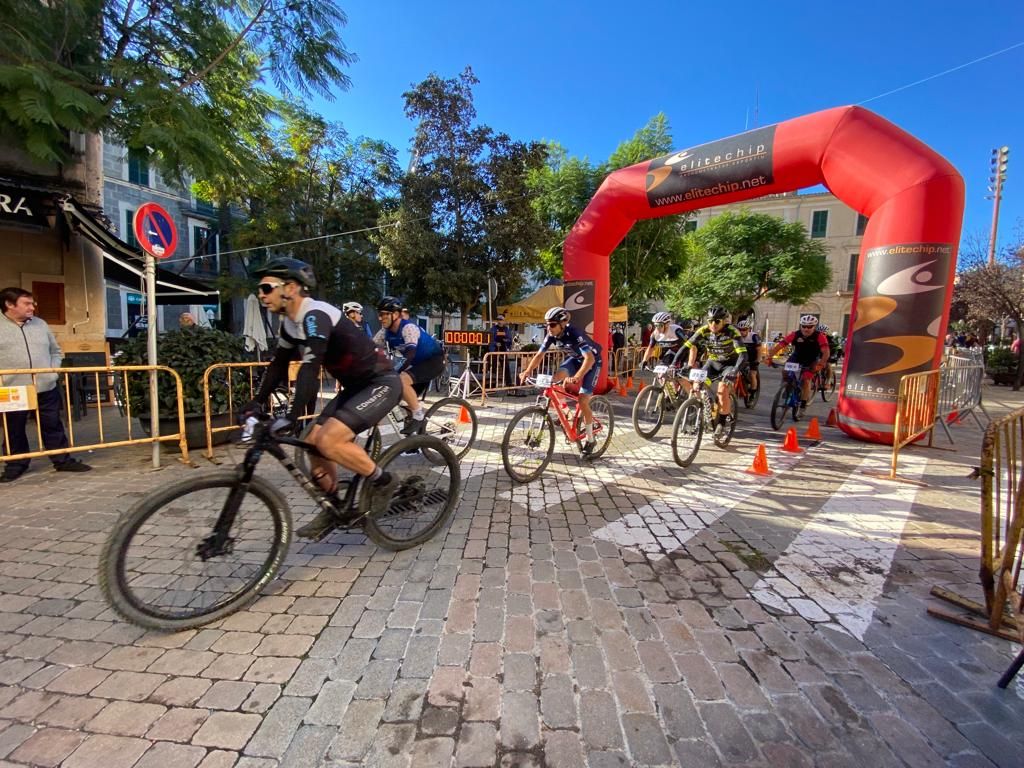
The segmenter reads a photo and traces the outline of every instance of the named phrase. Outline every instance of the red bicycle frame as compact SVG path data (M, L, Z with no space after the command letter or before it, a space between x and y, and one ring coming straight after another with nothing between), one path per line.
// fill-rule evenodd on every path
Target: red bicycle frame
M570 393L558 384L551 384L546 387L538 398L538 402L543 398L545 407L549 407L554 404L559 423L566 437L569 442L578 442L585 436L576 430L575 424L570 421L570 413L574 422L579 416L578 396ZM594 433L595 435L604 428L595 416L594 423ZM571 404L575 404L575 415L570 409Z

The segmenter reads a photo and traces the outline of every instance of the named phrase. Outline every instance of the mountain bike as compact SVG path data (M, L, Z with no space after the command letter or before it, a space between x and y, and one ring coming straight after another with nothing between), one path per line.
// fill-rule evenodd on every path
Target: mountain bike
M673 422L672 443L673 458L680 467L688 467L697 455L705 429L710 430L714 444L723 449L727 447L735 430L738 416L736 393L730 393L730 419L722 425L716 425L719 409L716 386L721 386L721 379L709 380L707 369L690 369L688 377L692 384L691 395L680 407Z
M676 380L678 369L674 366L658 365L653 368L654 383L646 387L637 395L632 408L632 421L634 429L638 435L646 439L652 439L663 424L667 414L674 414L681 403L688 397L688 393Z
M614 428L614 416L610 402L604 396L592 396L590 406L594 418L593 435L596 444L588 454L583 451L587 439L577 396L568 392L561 386L553 383L551 374L539 374L527 382L543 390L535 405L522 409L513 416L506 429L501 444L502 459L506 471L513 480L525 483L537 478L549 463L554 453L555 430L551 412L552 406L566 440L580 457L590 460L600 457L607 450Z
M798 421L801 395L801 380L804 367L795 362L785 362L784 367L782 384L774 396L771 411L771 424L773 429L778 430L783 426L788 412L792 413L793 421ZM774 363L769 362L769 367L774 367Z
M817 389L820 394L823 401L827 402L834 392L836 388L837 378L833 363L828 363L826 367L816 372L813 384Z
M175 631L199 626L234 613L249 604L276 575L287 554L293 525L288 504L276 485L256 475L256 467L265 453L278 460L315 503L315 509L333 512L345 529L360 529L381 548L405 550L432 538L452 515L460 496L460 465L449 447L426 434L408 437L387 449L376 463L400 480L382 513L373 513L374 485L353 476L337 493L327 494L289 459L285 445L316 454L316 447L298 439L272 433L270 416L261 416L253 427L252 443L239 467L184 479L150 493L120 518L102 549L99 571L100 588L115 611L127 620L152 629ZM436 459L429 462L422 457L430 454Z
M740 373L737 377L735 388L735 393L737 398L742 401L747 409L754 408L759 398L760 391L760 387L754 389L751 385L751 379L749 368Z

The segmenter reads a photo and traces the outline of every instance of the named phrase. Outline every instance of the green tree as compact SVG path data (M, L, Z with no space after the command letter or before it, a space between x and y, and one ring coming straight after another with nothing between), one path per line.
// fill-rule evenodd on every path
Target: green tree
M742 210L728 212L713 218L705 226L686 236L687 266L671 289L668 302L670 307L684 316L701 317L710 305L723 304L735 315L751 310L755 302L762 298L795 305L804 303L811 295L826 288L831 278L826 249L822 242L810 239L802 223L786 223L779 217Z
M499 300L516 295L529 271L537 265L537 252L547 232L531 207L526 175L543 165L547 151L542 144L520 142L477 123L472 88L478 81L469 67L456 78L443 79L433 74L404 94L406 115L417 122L413 143L413 166L402 180L399 206L381 217L382 228L374 237L380 248L380 259L394 277L394 288L411 306L434 306L445 312L460 309L464 326L470 313L477 309L491 276L499 283Z
M329 0L63 0L59 2L0 1L0 135L42 160L64 162L71 156L69 132L105 132L131 149L151 151L151 162L172 178L230 176L249 169L256 160L255 144L274 104L260 83L266 75L282 95L317 93L330 98L332 89L349 87L342 68L353 60L337 32L347 22L344 13Z
M606 176L614 171L670 152L673 146L670 130L665 114L658 114L633 136L619 145L605 163L595 166L586 159L570 158L562 147L552 144L548 165L531 175L531 185L537 192L536 208L553 233L541 255L541 269L546 277L562 277L563 242ZM686 253L683 242L685 216L669 216L637 222L610 256L611 301L612 305L627 304L633 317L644 314L651 299L661 296L665 285L674 280L683 269Z
M351 140L340 123L332 123L294 104L283 107L281 124L270 134L272 140L262 158L263 173L259 183L250 186L235 198L249 220L237 228L236 247L245 248L284 243L273 250L305 260L314 267L320 284L316 295L337 304L350 300L373 304L380 296L383 272L367 230L375 226L383 210L393 203L400 174L394 148L382 141L363 138ZM261 261L266 254L262 248L246 259L250 263Z

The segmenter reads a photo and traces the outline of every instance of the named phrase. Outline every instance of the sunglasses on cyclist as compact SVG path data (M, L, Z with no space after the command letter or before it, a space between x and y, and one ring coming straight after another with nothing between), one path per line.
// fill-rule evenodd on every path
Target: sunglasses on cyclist
M817 326L813 325L800 325L801 329L813 329Z
M261 283L258 285L258 289L263 295L268 295L274 290L279 287L283 285L283 283Z
M561 325L561 323L557 321L550 321L546 323L547 327L556 327L560 325Z

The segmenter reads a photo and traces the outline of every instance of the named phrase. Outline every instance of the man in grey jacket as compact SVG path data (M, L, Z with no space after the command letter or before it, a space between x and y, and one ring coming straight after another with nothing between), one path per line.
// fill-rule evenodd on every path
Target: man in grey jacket
M16 287L0 290L0 301L3 313L0 317L0 369L52 368L60 366L62 358L61 349L45 321L35 317L35 302L30 292ZM39 424L45 450L59 450L69 445L61 418L61 399L57 385L58 373L32 374L2 376L2 386L36 385ZM0 415L0 437L3 437L5 421L7 438L6 454L12 456L30 451L26 430L30 411L15 411ZM56 471L87 472L91 467L65 453L50 455ZM3 470L0 483L12 482L22 476L29 468L28 458L2 462Z

